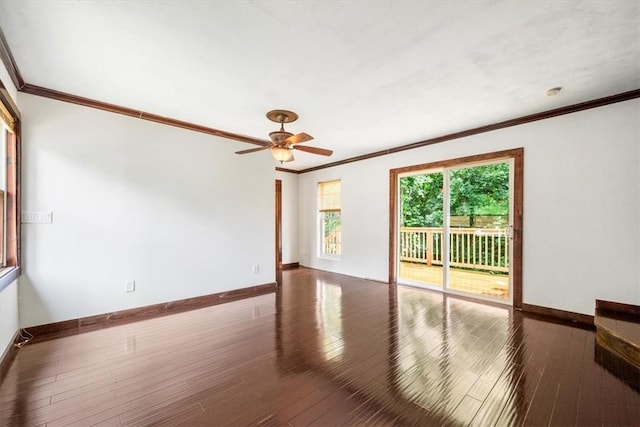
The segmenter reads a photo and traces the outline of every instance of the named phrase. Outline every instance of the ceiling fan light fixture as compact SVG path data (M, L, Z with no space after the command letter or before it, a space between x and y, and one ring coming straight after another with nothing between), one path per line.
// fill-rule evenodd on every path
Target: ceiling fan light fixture
M292 150L282 147L274 147L272 148L271 149L271 153L274 158L275 159L281 163L285 162L290 160L293 156Z

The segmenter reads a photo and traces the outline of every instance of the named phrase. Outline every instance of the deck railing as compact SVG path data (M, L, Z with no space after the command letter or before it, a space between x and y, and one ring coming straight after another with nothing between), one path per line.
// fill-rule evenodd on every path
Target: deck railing
M340 255L341 251L341 230L337 229L329 233L324 237L322 249L322 255Z
M485 228L451 228L449 236L449 266L500 272L508 272L509 266L509 241L507 229ZM428 266L443 264L443 228L432 228L402 227L400 239L401 261L424 263Z

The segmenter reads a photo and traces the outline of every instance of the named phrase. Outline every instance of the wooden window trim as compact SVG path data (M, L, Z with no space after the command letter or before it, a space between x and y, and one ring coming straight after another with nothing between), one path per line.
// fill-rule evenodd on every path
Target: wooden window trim
M8 161L6 167L7 178L6 189L6 239L5 268L0 271L0 279L19 274L21 262L21 141L21 119L20 113L1 80L0 81L0 102L7 113L11 115L13 121L11 124L12 132L7 132L7 150L6 154Z
M340 224L342 221L341 215L342 189L342 179L333 179L333 180L317 182L317 192L318 202L317 211L320 216L318 226L319 226L318 233L319 242L318 253L319 258L334 260L339 260L342 254L342 246L341 237L338 243L338 253L334 254L325 251L325 238L324 234L325 214L336 213L340 214ZM337 192L333 191L337 187L339 189ZM341 232L341 224L340 226L340 234Z

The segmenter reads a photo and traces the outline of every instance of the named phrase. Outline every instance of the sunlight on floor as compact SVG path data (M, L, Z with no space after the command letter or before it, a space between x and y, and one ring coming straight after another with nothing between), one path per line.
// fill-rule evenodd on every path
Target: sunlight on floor
M450 288L455 290L483 295L498 298L508 298L509 286L509 280L507 275L478 272L463 270L452 269L450 272ZM422 283L426 283L438 286L442 286L443 270L442 266L427 266L422 264L402 262L400 268L400 278L411 281Z

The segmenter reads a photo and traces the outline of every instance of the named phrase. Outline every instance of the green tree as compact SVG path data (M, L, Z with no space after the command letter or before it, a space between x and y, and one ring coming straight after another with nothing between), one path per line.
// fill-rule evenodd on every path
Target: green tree
M431 173L431 174L408 176L400 179L400 186L402 209L402 226L407 227L443 227L443 196L442 192L443 184L443 177L442 173Z
M505 163L487 165L455 170L450 173L451 215L470 217L470 226L474 227L474 217L478 215L495 215L506 216L508 212L509 192L509 166Z
M507 163L494 164L453 170L450 175L450 212L452 216L470 216L470 226L474 225L474 217L480 215L491 215L504 216L508 215L509 179L509 168ZM422 175L408 176L400 179L400 188L402 208L402 226L409 227L443 227L443 173L432 173Z

